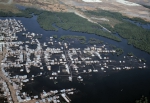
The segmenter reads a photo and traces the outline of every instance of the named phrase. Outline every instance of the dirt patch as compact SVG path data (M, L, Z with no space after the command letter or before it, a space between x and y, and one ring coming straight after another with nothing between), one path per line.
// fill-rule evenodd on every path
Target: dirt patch
M84 11L87 10L92 10L101 9L105 10L118 12L123 14L124 15L131 17L138 17L148 21L150 21L150 17L149 9L146 8L142 6L137 6L127 5L120 3L115 0L100 0L103 2L85 2L82 0L13 0L14 2L15 3L20 4L25 6L38 8L50 11L63 12L73 12L77 9L80 9ZM13 11L13 12L17 11L13 6L13 9L10 5L10 7L5 6L7 7L0 6L0 10L9 11ZM137 0L138 2L135 0L129 0L127 1L135 2L135 3L132 4L135 4L140 2L140 0ZM5 1L3 2L9 1L6 3L13 1L11 0L0 0L1 1ZM147 3L145 2L147 1L142 0L142 3ZM149 3L150 3L148 0L147 2Z
M2 1L2 3L6 3L10 0L0 0L0 4Z
M71 7L80 8L82 10L90 10L101 9L110 11L122 13L124 15L131 17L137 17L148 20L149 22L150 20L150 16L149 18L150 12L149 14L149 9L146 8L142 6L138 6L126 5L116 2L116 0L108 0L110 1L104 0L100 0L103 2L99 3L92 3L82 2L82 0L69 0L69 2L66 1L68 0L63 0L63 3L67 4L65 5L70 5Z
M14 0L14 2L28 7L34 7L39 9L39 8L44 10L53 11L62 12L66 11L66 6L65 6L61 4L56 0L43 0L45 1L41 0Z
M9 5L13 3L13 0L0 0L0 4Z

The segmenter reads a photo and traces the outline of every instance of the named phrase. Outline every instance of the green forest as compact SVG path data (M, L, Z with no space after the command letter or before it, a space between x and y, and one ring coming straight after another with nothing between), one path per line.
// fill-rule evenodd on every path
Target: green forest
M104 42L100 40L95 38L90 38L88 42L90 44L102 44Z
M52 26L54 24L59 27L65 30L71 30L71 31L87 33L94 34L101 36L102 36L118 41L122 41L117 36L113 35L112 34L102 30L102 28L98 25L90 22L85 19L78 16L73 13L68 13L48 12L44 12L38 16L38 21L41 27L46 30L57 30L56 28Z
M86 43L86 37L85 36L81 36L71 35L64 35L60 36L59 40L63 40L74 39L78 40L79 42L83 44L84 43Z
M54 24L59 27L65 30L71 30L71 31L87 33L94 34L112 39L117 41L121 41L121 39L116 36L112 34L102 30L102 29L98 24L92 23L85 19L76 15L77 14L72 13L58 12L54 12L39 10L31 8L27 8L25 11L25 14L27 11L27 14L31 14L33 13L38 16L37 19L38 22L43 29L48 30L53 30L57 31L57 27L56 29L53 25Z
M132 45L139 49L147 52L150 53L150 30L146 29L143 28L129 22L124 20L124 19L128 19L139 22L139 23L144 24L145 24L149 23L139 18L129 18L124 16L119 13L106 11L102 10L97 10L99 11L88 11L85 13L92 15L99 16L108 17L119 20L121 22L117 24L113 27L112 27L109 25L105 23L101 24L105 27L114 33L118 33L121 37L126 39L128 40L128 44L131 45Z
M118 42L121 41L120 37L117 36L113 34L114 33L119 33L120 36L128 40L128 44L131 45L135 46L135 47L147 52L150 53L150 30L147 30L137 26L136 25L124 20L125 18L128 19L132 20L137 21L143 24L146 24L147 22L141 19L137 18L130 18L126 17L119 13L102 10L92 11L86 11L85 14L97 16L109 17L117 20L121 22L117 24L113 27L106 23L102 23L101 25L102 25L111 31L112 33L110 33L103 30L102 29L99 24L92 23L85 19L81 17L80 17L73 13L57 12L53 12L41 10L39 10L32 8L28 8L24 10L23 11L22 9L20 13L13 14L15 13L7 12L0 12L0 16L3 17L11 17L13 16L18 17L22 17L31 18L32 16L32 14L37 15L37 20L41 27L46 30L53 30L57 31L57 28L54 27L57 26L63 29L68 30L85 33L94 34L118 41Z
M0 10L0 17L22 17L31 18L32 16L33 15L29 15L28 12L24 11L24 12L19 13L5 12L1 12Z

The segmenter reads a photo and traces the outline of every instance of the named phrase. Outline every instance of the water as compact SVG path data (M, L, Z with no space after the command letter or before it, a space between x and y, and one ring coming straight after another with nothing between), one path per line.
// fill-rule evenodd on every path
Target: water
M149 23L145 24L143 24L139 22L128 19L123 19L131 23L143 28L146 29L150 30L150 24Z
M16 4L16 7L21 10L25 10L27 8L18 4Z
M105 73L100 73L94 74L89 78L85 79L86 83L85 84L81 83L78 83L75 79L73 82L63 81L60 78L57 84L53 84L55 83L53 81L49 81L46 77L42 76L42 77L35 78L36 80L32 82L27 83L23 90L23 91L27 91L29 92L32 90L35 94L41 92L42 90L46 90L46 91L50 89L55 90L53 89L71 88L75 88L80 91L80 92L71 97L72 101L72 103L134 103L135 100L140 98L142 96L140 95L150 96L150 69L144 69L142 70L138 69L135 69L131 70L123 70L113 73L106 75L103 74ZM82 33L78 32L66 31L62 29L57 27L54 24L54 27L58 28L58 31L46 31L41 28L37 21L37 17L35 16L31 18L23 18L15 17L16 20L21 20L25 28L26 27L27 28L27 32L33 32L39 34L43 34L43 38L39 40L42 42L46 41L45 40L45 38L49 38L50 36L55 35L55 34L59 36L64 35L76 35L85 36L87 39L92 38L96 38L108 43L108 44L112 44L124 50L124 54L119 57L120 58L130 52L134 53L138 58L145 58L147 61L148 66L150 66L149 61L150 63L150 55L145 52L135 48L132 46L127 44L127 40L122 38L122 42L118 42L102 37L92 34ZM18 40L20 40L24 41L25 38L19 32L18 36L19 36ZM34 73L35 74L39 72L33 68L32 67L33 71L30 75ZM46 71L45 67L43 71ZM7 19L5 18L0 18L1 19Z

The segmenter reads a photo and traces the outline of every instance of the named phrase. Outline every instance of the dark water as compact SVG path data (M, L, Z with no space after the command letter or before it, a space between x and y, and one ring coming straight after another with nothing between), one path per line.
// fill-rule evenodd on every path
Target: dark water
M149 29L150 31L150 24L149 23L145 24L143 24L139 22L128 19L123 19L131 23L136 25L145 29Z
M85 84L81 83L79 83L75 80L72 82L67 81L63 81L60 79L58 79L58 83L54 85L54 82L49 80L49 78L43 77L45 76L35 78L35 81L24 84L26 85L23 89L23 91L28 91L29 94L32 89L33 94L35 94L43 91L44 90L46 91L51 90L67 88L75 88L81 92L77 93L72 96L71 95L72 103L134 103L135 100L140 98L142 94L143 95L150 97L150 69L142 69L144 70L139 69L136 69L132 70L123 70L103 76L104 74L105 73L101 73L93 74L89 80L89 78L85 78L86 83ZM19 18L15 17L15 19L20 20L22 21L23 25L27 28L27 32L33 32L39 34L43 34L43 37L39 40L43 43L46 39L55 34L59 36L64 35L76 35L85 36L87 39L93 37L91 38L96 38L108 43L108 44L112 44L123 49L124 50L124 54L119 57L120 58L130 52L134 53L138 58L145 58L147 61L147 65L150 66L149 61L150 63L150 55L145 52L135 48L132 46L127 44L127 40L122 38L122 42L118 42L102 37L92 34L82 33L78 32L66 31L60 28L57 28L60 30L56 31L47 31L43 30L37 22L36 19L38 18L35 16L32 18ZM25 37L20 34L22 33L18 33L19 39L18 37L19 42L21 40L25 40ZM35 74L42 70L37 71L33 68L31 69L32 73L28 75L31 76L31 74ZM43 71L43 72L46 71L45 67ZM1 19L7 19L5 18L0 18ZM17 70L15 71L19 73ZM54 27L56 27L55 24Z
M27 8L18 4L14 5L19 9L21 10L25 10Z

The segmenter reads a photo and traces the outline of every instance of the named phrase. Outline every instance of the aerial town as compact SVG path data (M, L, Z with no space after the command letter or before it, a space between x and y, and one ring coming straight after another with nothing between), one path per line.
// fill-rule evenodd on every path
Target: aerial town
M62 101L69 103L71 102L70 95L73 95L77 88L65 88L61 90L50 90L47 93L44 89L40 94L42 95L35 95L31 96L27 93L22 91L23 86L28 82L34 81L35 78L42 76L48 77L50 81L55 81L54 84L59 79L64 79L72 82L76 80L80 83L84 83L84 76L100 72L106 73L112 71L127 70L137 68L147 68L146 64L142 60L137 58L133 56L125 56L120 60L117 61L109 56L116 52L114 49L108 47L108 45L104 44L87 45L86 43L84 47L74 47L73 42L65 41L60 41L53 38L53 36L49 35L48 40L43 42L40 40L44 34L37 34L28 32L21 22L21 21L13 19L8 19L4 20L0 20L0 26L1 32L0 30L1 39L0 45L1 59L1 70L0 72L1 76L0 80L2 95L7 99L3 99L9 103L21 103L25 102L30 103L62 103ZM24 41L19 41L18 34L24 38ZM32 74L33 69L38 71L37 75L36 73Z

